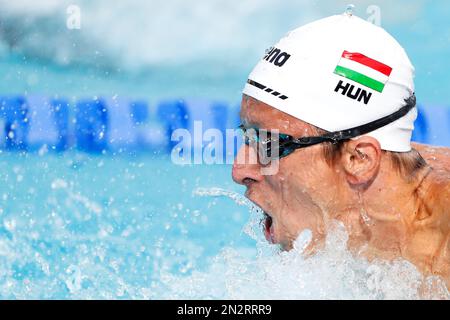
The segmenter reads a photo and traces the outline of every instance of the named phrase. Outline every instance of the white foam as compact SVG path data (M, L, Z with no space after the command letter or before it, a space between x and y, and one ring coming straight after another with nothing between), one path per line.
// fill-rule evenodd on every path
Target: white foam
M154 291L160 298L181 299L203 299L207 298L226 299L450 299L450 295L443 281L437 277L425 277L408 261L400 259L391 262L377 261L370 263L365 258L353 256L347 249L348 236L343 225L337 221L332 224L327 237L325 248L311 257L305 258L302 253L311 238L311 232L307 230L300 234L295 243L293 251L281 252L260 237L256 237L258 250L256 256L246 249L225 247L220 254L210 261L208 268L203 272L196 271L187 277L166 273L162 275L161 282L165 289L164 293L158 290ZM238 203L243 202L235 193L216 189L203 189L196 194L218 196L227 196ZM258 232L258 220L252 212L250 220L250 236Z

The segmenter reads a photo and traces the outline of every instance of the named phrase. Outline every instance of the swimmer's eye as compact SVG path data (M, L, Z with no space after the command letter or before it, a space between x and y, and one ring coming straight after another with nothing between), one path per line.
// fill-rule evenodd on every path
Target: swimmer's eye
M240 125L239 128L243 137L243 142L247 145L253 144L255 143L259 143L259 133L257 129L251 128L245 128L244 125Z
M286 134L272 134L272 132L264 129L249 128L245 128L244 125L240 125L239 128L244 139L244 143L248 145L253 142L263 144L261 145L266 145L272 142L278 141L282 144L293 140L293 138Z
M295 144L295 139L291 136L287 134L278 133L274 133L268 130L263 129L251 128L247 128L243 125L240 125L239 128L243 138L243 142L247 145L251 145L257 149L259 156L262 159L267 163L272 159L274 159L286 156L293 152L296 147L292 148Z

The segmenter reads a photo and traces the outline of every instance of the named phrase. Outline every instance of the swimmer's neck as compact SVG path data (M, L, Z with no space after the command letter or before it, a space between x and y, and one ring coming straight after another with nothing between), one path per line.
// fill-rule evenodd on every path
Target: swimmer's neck
M375 181L363 191L359 190L347 190L349 201L345 207L338 211L336 218L344 223L349 233L349 247L361 251L369 258L393 259L399 257L415 256L414 260L421 260L421 264L431 263L425 255L421 256L412 244L414 232L416 231L415 223L418 218L430 214L426 210L425 201L430 185L429 176L433 169L428 166L422 169L408 184L398 171L394 173L391 167L383 166L380 170L379 175ZM435 249L430 247L430 252Z

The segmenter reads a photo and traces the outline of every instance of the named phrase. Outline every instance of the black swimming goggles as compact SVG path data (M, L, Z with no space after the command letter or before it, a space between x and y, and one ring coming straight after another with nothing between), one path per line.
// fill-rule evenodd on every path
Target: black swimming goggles
M341 141L345 141L358 136L366 134L382 127L399 119L407 114L416 104L407 104L394 113L369 123L348 129L344 130L327 133L321 136L315 136L296 138L290 135L267 130L252 128L247 128L243 125L238 126L243 132L243 142L247 145L255 146L257 148L259 160L261 164L268 164L270 161L285 157L289 155L298 149L307 147L326 142L336 144Z

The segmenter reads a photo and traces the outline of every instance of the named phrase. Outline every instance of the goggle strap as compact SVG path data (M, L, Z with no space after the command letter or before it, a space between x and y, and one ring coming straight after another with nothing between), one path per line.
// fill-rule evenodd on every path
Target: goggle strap
M327 133L322 136L304 137L298 139L288 136L290 139L286 141L279 141L279 148L290 147L296 149L314 145L325 142L329 142L336 144L341 141L348 140L355 137L366 134L382 127L399 119L407 114L411 109L415 107L415 103L408 103L395 112L391 114L371 122L359 126L344 130ZM268 152L271 152L271 143L268 146ZM238 127L245 130L244 126L242 125Z
M401 118L407 114L415 105L413 104L407 104L395 112L389 115L368 123L352 128L340 131L332 132L321 136L326 140L336 143L339 141L346 140L362 135L366 134L380 128L385 126Z

